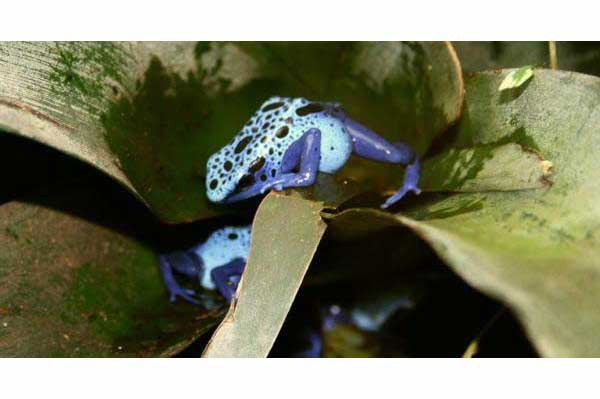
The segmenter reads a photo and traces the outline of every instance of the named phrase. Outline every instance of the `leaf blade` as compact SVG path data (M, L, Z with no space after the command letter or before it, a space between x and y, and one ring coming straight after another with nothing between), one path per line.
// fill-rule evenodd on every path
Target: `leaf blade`
M552 185L549 189L507 192L463 193L424 202L404 214L388 214L376 210L352 209L335 216L331 221L348 227L348 218L372 218L371 229L379 229L394 223L404 224L430 244L448 265L472 285L507 303L522 321L535 345L544 356L597 356L600 352L600 319L596 310L600 297L600 266L596 231L600 225L599 170L596 166L600 144L597 132L600 125L600 79L575 73L539 70L525 92L517 93L508 101L496 88L508 71L476 74L467 82L466 111L469 117L462 121L451 147L489 144L510 136L518 143L535 148L556 167Z
M325 226L320 217L322 206L318 203L295 197L269 194L258 209L252 229L252 240L250 253L243 277L239 285L237 299L230 308L228 313L204 350L203 357L266 357L270 350L279 332L319 243L325 231ZM274 244L272 237L278 237Z

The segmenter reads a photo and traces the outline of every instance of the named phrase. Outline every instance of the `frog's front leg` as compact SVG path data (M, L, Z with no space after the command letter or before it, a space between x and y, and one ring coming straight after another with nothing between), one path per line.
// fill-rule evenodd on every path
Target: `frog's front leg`
M408 192L412 191L416 194L420 194L421 190L417 186L420 174L420 167L419 158L409 146L403 143L398 143L394 145L390 143L366 127L355 121L349 118L345 118L344 123L353 141L353 152L359 156L377 161L383 162L407 164L402 187L389 197L381 207L385 209L397 202Z
M200 304L200 302L193 297L196 291L189 289L185 289L180 286L173 275L173 270L191 277L197 276L202 267L201 262L193 252L176 252L169 254L159 256L160 268L164 283L169 294L170 301L175 302L177 295L194 304Z
M237 258L232 261L222 266L214 268L211 272L211 277L217 289L226 300L230 302L235 294L239 281L239 279L243 272L245 267L245 260L241 258Z
M319 166L320 159L321 133L319 129L311 128L299 139L290 146L284 155L281 171L282 173L272 180L267 183L261 190L262 193L271 188L278 191L288 187L303 187L312 185L315 181ZM287 173L297 166L299 164L299 169L298 173Z

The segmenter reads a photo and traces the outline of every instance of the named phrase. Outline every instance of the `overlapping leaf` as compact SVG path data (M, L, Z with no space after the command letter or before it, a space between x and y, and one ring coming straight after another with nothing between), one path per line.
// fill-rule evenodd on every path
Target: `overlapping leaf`
M30 197L25 200L8 202L0 206L0 327L0 357L72 357L169 356L179 352L218 322L222 315L222 310L207 311L185 303L169 304L160 276L155 249L131 233L123 219L125 212L114 212L114 203L97 203L102 194L94 189L67 189L63 186L61 192Z
M423 202L401 214L392 215L372 210L349 210L334 218L333 225L346 226L358 217L370 220L369 229L400 223L409 227L426 240L451 267L473 285L501 299L510 305L521 319L538 349L546 356L597 356L600 352L600 320L596 307L600 301L600 269L597 232L600 224L600 194L598 161L600 145L600 78L573 73L538 70L535 77L526 86L507 92L498 92L498 86L508 71L475 74L467 81L465 115L448 146L458 148L489 145L509 138L524 147L532 149L553 164L552 184L543 189L502 192L465 193L444 197L423 198ZM519 175L522 171L517 163L512 173Z
M433 139L458 117L462 101L462 82L460 69L452 48L446 43L87 43L4 43L0 45L0 127L47 144L94 165L124 185L149 206L158 217L167 222L186 222L223 213L228 209L211 204L206 200L204 184L205 166L208 156L231 139L263 100L272 95L303 96L311 99L341 101L352 115L391 140L405 140L421 152L425 151ZM345 174L359 179L358 167Z

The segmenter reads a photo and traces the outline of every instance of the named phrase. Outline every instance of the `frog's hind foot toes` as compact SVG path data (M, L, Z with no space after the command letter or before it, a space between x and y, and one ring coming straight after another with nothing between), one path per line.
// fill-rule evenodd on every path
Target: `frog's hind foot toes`
M421 194L421 189L416 186L417 185L411 184L407 184L405 183L402 188L397 191L391 196L387 198L387 199L381 206L382 209L386 209L393 205L397 202L401 200L408 192L412 192L417 195Z
M177 285L177 286L168 287L170 302L175 303L178 296L191 303L196 305L200 305L200 303L194 296L196 291L189 289L184 289Z

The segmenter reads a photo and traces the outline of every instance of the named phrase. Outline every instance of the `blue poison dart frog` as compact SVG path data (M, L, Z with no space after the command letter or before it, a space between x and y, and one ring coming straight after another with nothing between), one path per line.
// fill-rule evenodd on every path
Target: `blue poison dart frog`
M348 117L338 103L309 101L303 98L270 97L259 109L231 142L210 157L207 163L206 185L208 198L215 203L230 203L265 193L269 188L278 191L288 187L300 187L313 185L318 171L333 174L347 162L351 154L377 161L407 165L402 187L386 200L381 208L387 208L399 200L409 191L419 194L421 190L417 187L420 166L418 157L408 145L402 143L392 144L364 126Z
M249 251L250 241L250 226L244 227L224 227L212 233L207 240L186 251L177 252L161 255L159 259L162 276L171 301L175 302L177 295L194 304L200 304L194 296L196 292L181 287L174 278L174 271L192 279L198 278L201 286L206 289L212 290L216 289L227 301L231 302L244 269Z
M321 327L320 331L312 329L307 332L305 337L307 344L305 349L295 354L295 357L320 357L323 349L323 341L324 335L330 332L339 325L350 325L361 331L369 333L377 333L382 327L395 313L401 309L408 310L413 308L415 304L412 298L407 295L398 296L394 295L381 298L373 302L368 302L346 309L334 304L321 308Z

